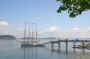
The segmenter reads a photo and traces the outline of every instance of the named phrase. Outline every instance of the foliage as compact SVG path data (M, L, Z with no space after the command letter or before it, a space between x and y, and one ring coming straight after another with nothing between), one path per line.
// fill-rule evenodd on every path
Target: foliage
M83 11L87 11L90 10L90 0L55 0L59 2L60 2L61 5L60 6L58 10L57 9L57 13L61 13L63 11L67 11L69 13L69 17L73 18L74 17L78 16L78 15L82 14Z

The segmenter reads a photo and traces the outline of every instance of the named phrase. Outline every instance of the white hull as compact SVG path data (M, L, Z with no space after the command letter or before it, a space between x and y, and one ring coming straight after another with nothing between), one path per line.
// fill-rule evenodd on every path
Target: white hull
M33 47L31 46L35 47L39 46L44 47L44 45L37 43L39 42L33 41L23 41L22 43L21 41L21 46L29 46Z
M28 42L23 41L22 43L21 41L21 46L26 46L31 44Z

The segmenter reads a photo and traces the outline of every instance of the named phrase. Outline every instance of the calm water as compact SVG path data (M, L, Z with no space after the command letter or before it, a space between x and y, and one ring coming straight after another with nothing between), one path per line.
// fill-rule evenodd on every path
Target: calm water
M46 45L46 47L32 47L34 48L28 47L22 47L21 48L20 43L16 42L16 40L0 40L0 59L70 59L71 57L75 57L75 56L83 54L82 50L78 49L77 48L75 53L74 49L71 48L72 43L69 43L69 51L67 54L65 48L65 43L62 43L62 47L60 51L58 51L57 46L56 44L55 46L55 50L52 51L50 48L50 45ZM89 52L89 50L85 50L85 53Z

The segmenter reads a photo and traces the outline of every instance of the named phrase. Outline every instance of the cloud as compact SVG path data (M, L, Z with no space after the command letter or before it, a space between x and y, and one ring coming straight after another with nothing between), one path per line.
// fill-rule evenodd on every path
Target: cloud
M45 30L38 30L38 37L55 37L68 38L87 38L88 37L89 39L90 35L90 27L84 28L84 29L77 27L76 27L69 29L62 30L58 27L56 26L52 26L50 27ZM22 27L15 27L15 24L14 26L10 26L12 25L6 21L0 21L0 34L4 34L2 33L7 34L9 33L15 35L17 37L23 37L24 35L24 28ZM28 27L27 30L27 37L29 33L28 32ZM32 32L30 32L31 34L32 36ZM4 30L3 31L3 29L4 29Z
M24 28L17 28L16 32L17 31L24 31Z
M84 37L89 37L90 35L85 29L82 29L78 27L76 27L69 29L64 30L64 31L59 29L59 27L53 26L51 26L51 27L46 30L48 31L44 31L39 34L40 36L47 37L56 37L69 38L77 38L82 37L83 38ZM87 36L87 35L88 35L89 36Z
M85 31L90 31L90 27L89 27L85 29L87 30Z
M89 38L90 36L90 31L87 30L90 30L89 26L88 28L81 29L83 28L76 27L69 29L62 30L58 27L56 26L52 26L47 29L42 31L43 30L38 30L38 37L54 37L67 38ZM24 28L19 28L15 29L16 31L15 30L15 35L19 37L23 37L24 35ZM27 37L28 35L28 28L27 30ZM32 36L32 31L31 34Z
M8 27L9 27L9 23L5 21L0 21L0 29L4 29Z
M48 28L48 32L58 32L59 30L59 28L55 26L51 26L53 27Z
M56 26L52 26L47 29L42 31L43 30L38 30L38 37L54 37L67 38L89 38L90 36L90 30L89 32L90 28L89 27L87 28L81 29L83 28L76 27L69 29L62 30L58 27ZM16 36L17 34L20 38L22 36L23 37L24 32L24 28L17 28L15 34L16 32ZM31 33L32 33L32 32L31 31ZM28 33L27 34L28 36Z
M19 35L24 35L24 28L17 28L16 30L16 34Z
M47 28L45 32L44 30L40 35L44 37L57 37L60 30L59 27L55 26L50 26L52 27Z
M1 34L6 35L13 35L13 33L14 33L16 29L14 25L15 24L12 24L4 20L0 21L0 35L3 35Z
M62 38L63 37L66 38L64 37L69 38L89 38L90 36L90 32L89 30L88 32L89 28L88 29L86 28L82 29L78 27L73 27L75 28L72 28L66 31L66 29L64 32L60 32L63 34L60 34Z
M77 27L73 28L71 28L75 31L81 31L81 29Z

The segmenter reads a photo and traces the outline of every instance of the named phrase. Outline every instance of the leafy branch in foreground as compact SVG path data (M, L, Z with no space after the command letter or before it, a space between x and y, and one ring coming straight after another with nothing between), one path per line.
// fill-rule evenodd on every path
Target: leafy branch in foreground
M90 10L90 0L55 0L59 2L60 2L60 6L57 11L57 13L61 13L63 11L67 11L69 13L69 17L73 18L77 16L82 14L83 11L87 11Z

